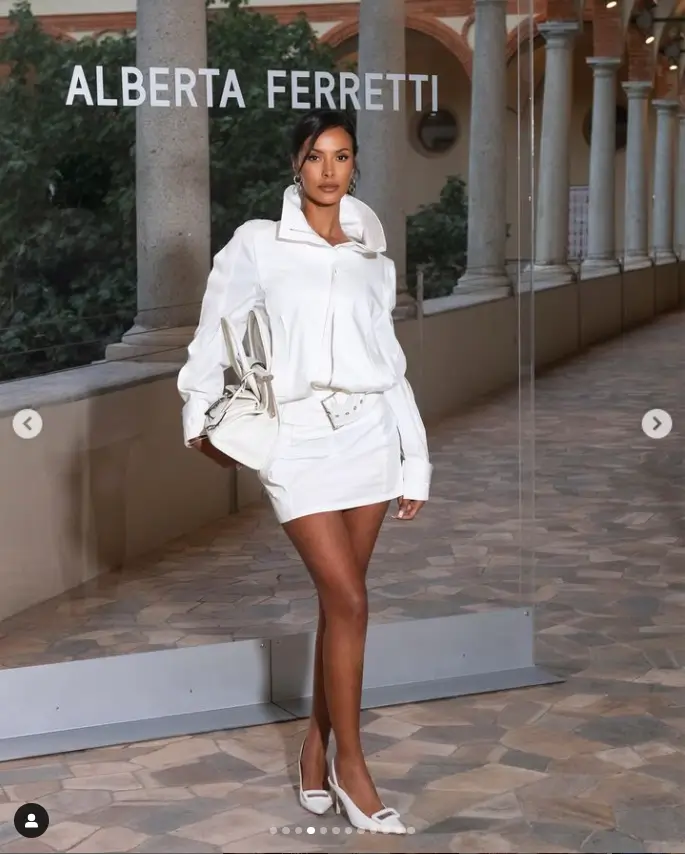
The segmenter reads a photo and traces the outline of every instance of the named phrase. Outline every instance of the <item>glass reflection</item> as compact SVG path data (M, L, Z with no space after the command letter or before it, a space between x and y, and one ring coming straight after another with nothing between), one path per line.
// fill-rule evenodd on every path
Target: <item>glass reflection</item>
M30 515L43 519L51 534L12 566L18 582L3 621L0 655L5 666L121 654L312 630L317 623L313 592L295 553L263 504L257 482L247 471L232 478L187 456L178 435L178 405L173 382L195 324L212 255L245 219L278 217L284 188L292 181L286 139L303 105L329 98L356 107L362 158L358 195L380 213L398 269L396 327L437 458L436 500L411 533L386 522L374 559L370 594L371 622L429 618L520 606L529 602L531 557L520 549L532 522L533 296L526 284L533 243L534 147L545 53L525 25L512 26L503 3L475 5L475 18L458 25L410 12L391 31L355 13L326 27L316 7L296 17L285 8L275 16L234 4L215 4L206 20L204 2L185 3L180 17L159 18L169 6L153 0L135 17L121 13L115 31L83 30L59 39L27 5L19 8L1 45L10 68L0 93L13 117L9 139L19 161L35 148L36 169L4 175L4 196L22 213L24 229L4 232L2 252L8 266L3 397L8 413L21 395L54 405L44 419L45 450L25 442L13 457L40 487L40 502L15 501L13 529L24 532ZM394 74L388 102L374 111L374 85ZM46 127L37 146L28 146L22 115ZM476 405L483 395L509 387L509 396Z

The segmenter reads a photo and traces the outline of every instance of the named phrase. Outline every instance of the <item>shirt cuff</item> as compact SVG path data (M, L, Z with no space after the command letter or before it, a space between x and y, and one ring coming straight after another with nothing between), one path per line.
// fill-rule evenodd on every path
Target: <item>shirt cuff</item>
M427 501L429 497L431 478L433 467L428 461L414 457L412 458L405 458L402 465L403 477L403 498L410 500L421 501Z
M183 425L184 442L186 446L190 446L190 441L204 434L205 426L205 413L209 406L205 401L196 399L191 399L184 406L182 415Z

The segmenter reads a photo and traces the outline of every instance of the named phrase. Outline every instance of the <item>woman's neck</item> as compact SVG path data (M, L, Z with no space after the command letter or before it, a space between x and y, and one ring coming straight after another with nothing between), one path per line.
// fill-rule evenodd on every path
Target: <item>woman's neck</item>
M345 237L340 221L340 204L326 205L319 205L305 198L302 204L302 210L307 221L310 226L319 236L328 241L335 240L339 240Z

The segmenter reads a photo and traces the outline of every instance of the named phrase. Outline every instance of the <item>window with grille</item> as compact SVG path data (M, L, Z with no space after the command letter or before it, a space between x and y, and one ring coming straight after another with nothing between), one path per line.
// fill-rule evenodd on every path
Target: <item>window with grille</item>
M589 186L571 186L569 196L569 223L568 254L569 260L581 260L586 257L588 230Z

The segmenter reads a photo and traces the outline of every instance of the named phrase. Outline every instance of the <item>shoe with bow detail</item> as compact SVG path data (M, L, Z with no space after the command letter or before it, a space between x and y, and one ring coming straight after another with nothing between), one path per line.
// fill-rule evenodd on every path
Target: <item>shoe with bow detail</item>
M336 813L340 814L342 806L351 825L360 830L381 833L403 835L407 833L407 828L402 822L398 813L395 809L384 807L369 817L359 809L349 796L338 784L334 761L331 764L331 773L329 777L329 784L335 796L335 803Z

